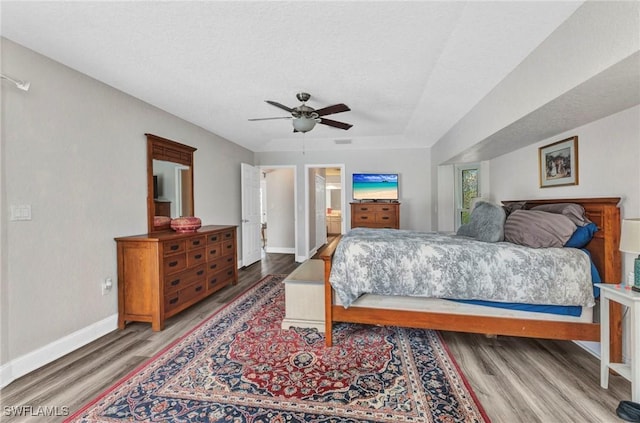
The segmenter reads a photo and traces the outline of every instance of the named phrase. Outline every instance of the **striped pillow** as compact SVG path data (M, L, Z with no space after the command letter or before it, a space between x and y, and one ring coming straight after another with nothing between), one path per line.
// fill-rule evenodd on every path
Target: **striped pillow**
M506 241L535 248L558 247L563 247L567 240L572 236L576 229L576 225L566 215L534 210L516 210L507 217L504 227L504 236Z
M586 215L584 207L578 204L572 203L556 203L552 204L546 204L533 207L530 210L537 210L566 215L577 226L584 226L592 222L586 217Z

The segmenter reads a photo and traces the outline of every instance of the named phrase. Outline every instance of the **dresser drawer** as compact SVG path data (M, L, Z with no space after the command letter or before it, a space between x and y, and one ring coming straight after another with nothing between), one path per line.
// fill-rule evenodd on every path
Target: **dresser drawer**
M382 204L378 205L377 204L377 209L376 211L380 213L393 213L395 216L396 208L395 206L394 206Z
M187 250L197 249L198 248L202 248L206 245L207 241L206 237L207 236L203 235L202 236L198 236L190 238L186 241L187 245Z
M187 258L187 267L191 267L206 262L206 257L205 248L199 248L201 249L196 249L186 252Z
M234 253L235 243L232 239L228 241L224 241L222 245L222 255L231 255Z
M396 218L396 214L393 212L379 212L381 213L376 213L375 220L376 223L383 223L381 224L387 223L391 225L391 224L395 224Z
M232 266L234 263L234 256L230 255L222 257L209 261L207 265L207 273L212 274L219 271L224 268L228 266Z
M187 258L185 253L180 254L176 254L169 256L165 256L163 260L163 270L165 275L173 274L185 269L187 266Z
M206 266L207 265L203 264L201 265L177 274L165 277L164 290L165 294L171 293L183 288L192 283L200 279L204 279L207 272Z
M234 281L235 273L233 266L230 266L212 274L208 274L207 279L207 292L210 293L214 292L226 286Z
M209 234L207 237L207 244L218 243L222 241L223 239L222 232L215 232L217 233Z
M222 256L223 252L223 247L221 242L217 242L219 243L215 243L209 244L207 245L206 250L207 261L212 261L210 260L216 259Z
M197 298L204 296L206 292L206 287L204 281L202 282L196 283L165 296L165 313L169 313L174 310L179 308Z
M375 205L362 205L356 204L358 205L353 205L353 210L358 213L373 213L375 210Z
M164 256L177 253L185 251L186 247L186 245L185 240L170 240L172 241L167 241L163 242L163 246Z
M360 213L356 215L353 216L353 220L357 223L375 223L376 219L376 214L373 212L367 212L363 213Z

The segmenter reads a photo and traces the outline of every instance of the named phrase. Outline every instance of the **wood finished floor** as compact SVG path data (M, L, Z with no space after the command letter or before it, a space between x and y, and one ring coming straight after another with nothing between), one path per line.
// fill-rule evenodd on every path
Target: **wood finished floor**
M449 349L493 423L534 422L548 423L583 422L621 422L614 413L619 400L630 399L630 383L618 375L611 375L609 389L605 390L599 387L599 360L571 342L504 337L492 338L483 335L443 332L443 336ZM116 330L80 349L15 381L0 391L0 422L61 422L65 417L42 417L20 418L4 415L5 406L68 407L71 414L115 383L261 278L269 274L288 274L297 266L292 255L268 254L262 261L239 271L239 282L167 321L165 331L152 333L149 324L135 323L122 330Z

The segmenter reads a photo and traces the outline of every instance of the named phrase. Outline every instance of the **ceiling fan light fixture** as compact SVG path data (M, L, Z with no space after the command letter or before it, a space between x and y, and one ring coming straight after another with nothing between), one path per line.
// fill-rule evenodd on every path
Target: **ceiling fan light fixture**
M280 109L290 113L291 117L267 118L254 118L248 120L253 121L276 119L292 119L292 123L294 128L294 132L300 132L305 133L311 131L317 123L331 127L346 130L350 129L354 125L329 119L324 116L344 112L352 110L347 105L340 103L318 109L317 110L305 104L304 102L310 98L310 94L301 92L297 94L297 99L303 103L297 107L291 108L275 101L269 100L265 100L265 102Z
M296 118L292 120L292 124L296 131L300 132L305 133L311 130L315 127L316 123L316 119L311 118L302 116L303 117Z

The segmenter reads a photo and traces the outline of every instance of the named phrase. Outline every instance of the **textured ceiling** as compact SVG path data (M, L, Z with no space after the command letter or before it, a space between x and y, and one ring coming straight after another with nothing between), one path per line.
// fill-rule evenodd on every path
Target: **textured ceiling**
M571 14L583 2L364 2L297 1L225 2L5 2L0 3L3 36L140 99L254 151L299 150L301 139L319 149L331 149L337 140L350 140L360 148L432 146ZM294 95L302 90L311 93L310 107L319 108L337 103L346 103L352 111L326 117L354 124L349 131L319 125L307 134L293 133L290 120L247 121L251 118L287 116L286 112L263 102L270 99L291 107L299 105Z

